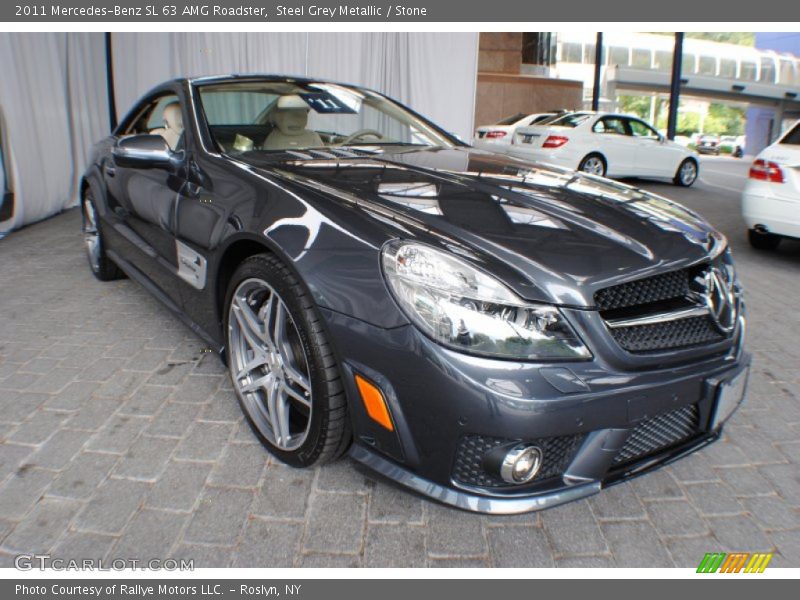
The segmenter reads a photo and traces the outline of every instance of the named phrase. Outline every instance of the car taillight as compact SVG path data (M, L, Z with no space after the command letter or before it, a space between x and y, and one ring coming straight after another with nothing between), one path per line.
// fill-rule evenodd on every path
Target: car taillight
M542 148L556 148L560 147L564 145L569 141L568 137L556 135L551 135L546 138L543 144Z
M508 132L502 131L491 131L487 132L485 137L488 138L502 138L506 136Z
M762 159L756 159L752 165L749 172L749 178L762 181L766 181L776 183L784 183L785 181L783 172L778 164L770 161L766 161Z

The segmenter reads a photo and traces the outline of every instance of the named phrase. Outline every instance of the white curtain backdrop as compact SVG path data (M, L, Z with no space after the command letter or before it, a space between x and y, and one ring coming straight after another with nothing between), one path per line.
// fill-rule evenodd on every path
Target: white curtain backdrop
M174 77L257 72L317 77L364 85L398 99L451 132L469 140L472 128L476 85L478 33L266 33L112 33L117 114L121 118L141 95L157 84ZM108 133L104 35L100 33L1 33L0 38L0 112L5 120L6 162L15 195L15 212L11 220L0 224L0 233L48 217L77 202L77 180L83 172L91 145Z
M19 227L57 213L75 202L77 180L84 167L91 144L107 133L108 126L103 35L82 33L5 33L0 33L0 102L5 121L6 161L15 194L15 212L10 221L2 224L3 229Z

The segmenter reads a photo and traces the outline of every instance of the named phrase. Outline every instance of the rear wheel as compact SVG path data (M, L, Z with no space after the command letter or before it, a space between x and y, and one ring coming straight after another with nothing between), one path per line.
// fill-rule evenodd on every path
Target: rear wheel
M753 248L760 250L776 250L781 241L781 237L777 235L769 233L760 232L753 229L748 229L748 241Z
M226 298L226 321L228 364L235 391L251 428L270 452L286 463L296 467L306 467L335 459L345 451L351 441L351 431L344 389L333 353L310 295L291 271L273 255L261 254L246 259L233 274Z
M87 189L82 199L82 230L87 257L92 271L96 278L102 281L110 281L124 277L122 271L106 256L100 224L93 196L91 189Z
M692 185L696 181L698 174L698 166L695 160L687 158L680 165L673 179L674 184L679 186L688 187Z
M600 155L596 153L588 155L581 160L578 169L579 171L599 176L605 176L607 168L606 160Z

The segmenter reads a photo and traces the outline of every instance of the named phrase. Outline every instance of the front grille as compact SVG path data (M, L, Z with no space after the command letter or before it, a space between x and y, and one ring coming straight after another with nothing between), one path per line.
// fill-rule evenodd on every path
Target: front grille
M486 471L483 466L484 456L493 449L502 445L512 445L521 441L473 434L461 436L458 446L453 471L453 480L467 485L481 487L509 487L513 485ZM561 475L569 465L584 438L583 434L545 438L526 441L539 447L543 454L543 463L539 472L531 482L534 482Z
M716 327L708 316L699 316L678 320L654 324L640 325L610 329L612 336L622 348L630 352L644 352L682 348L721 341L725 338Z
M683 269L625 283L597 291L594 296L596 306L601 311L625 308L667 300L685 297L689 290L690 269Z
M706 292L705 275L710 266L706 264L666 273L598 290L593 297L603 319L616 322L616 327L609 326L609 333L621 348L632 353L644 353L678 349L718 343L725 339L725 335L718 329L710 316L704 314L646 324L624 324L625 319L635 320L644 317L660 315L695 307L703 307L702 299Z
M635 427L622 448L614 458L614 464L619 465L636 460L678 444L688 439L698 431L699 425L699 413L697 405L692 404L681 408L643 421Z

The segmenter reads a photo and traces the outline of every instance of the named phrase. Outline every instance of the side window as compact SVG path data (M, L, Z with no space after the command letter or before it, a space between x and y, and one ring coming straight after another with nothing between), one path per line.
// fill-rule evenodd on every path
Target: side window
M172 104L176 104L180 107L179 101L177 95L168 95L160 98L151 109L147 122L147 128L150 130L161 128L165 126L164 117L164 111L166 107Z
M644 122L636 120L630 120L629 123L633 136L639 138L656 139L656 140L660 138L659 134L652 128Z
M136 117L132 120L130 124L124 131L124 135L149 133L156 129L164 128L164 111L166 107L172 104L176 104L180 106L178 98L175 94L166 94L150 101L140 107Z
M162 136L173 151L182 147L184 126L183 121L183 112L178 97L174 94L166 94L155 99L143 106L130 126L125 130L124 134L156 134Z
M628 135L625 125L622 119L614 117L607 117L598 120L593 127L593 132L607 134Z

